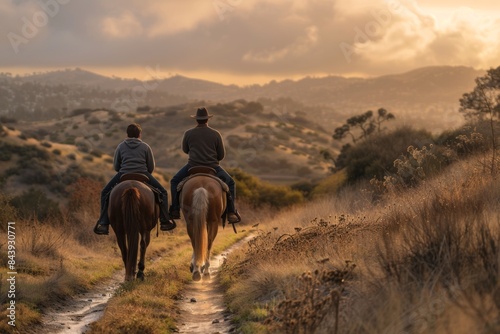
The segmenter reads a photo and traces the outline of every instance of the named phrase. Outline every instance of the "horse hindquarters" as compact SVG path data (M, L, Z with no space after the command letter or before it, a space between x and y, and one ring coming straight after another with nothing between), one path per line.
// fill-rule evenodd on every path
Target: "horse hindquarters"
M140 212L140 191L136 188L129 188L122 193L122 202L123 222L127 240L127 253L125 267L126 271L125 276L125 280L133 280L135 276L135 269L137 261L139 238L139 227L138 229L139 222L142 218Z
M207 216L209 201L209 195L207 190L203 188L198 188L193 192L193 196L191 212L191 221L193 237L192 241L193 247L193 257L192 261L193 269L193 280L198 281L201 279L201 269L205 264L208 259L208 243L207 220Z

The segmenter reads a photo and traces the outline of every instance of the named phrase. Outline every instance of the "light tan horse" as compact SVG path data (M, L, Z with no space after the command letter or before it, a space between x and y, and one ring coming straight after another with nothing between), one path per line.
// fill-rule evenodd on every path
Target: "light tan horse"
M193 253L190 268L193 280L197 281L201 280L202 273L205 278L209 278L210 274L209 269L210 265L209 261L213 242L218 232L218 228L222 223L222 216L226 207L226 194L222 189L221 184L215 179L209 176L201 175L197 175L190 179L185 183L181 192L181 206L184 218L186 222L187 231L192 243Z
M133 180L128 180L120 183L114 187L110 194L108 212L110 223L115 233L125 267L125 280L129 281L135 278L138 250L139 236L141 236L140 247L140 256L138 267L137 278L142 280L144 279L145 257L146 250L150 242L150 232L156 225L159 215L159 206L155 202L154 193L148 186L141 182Z

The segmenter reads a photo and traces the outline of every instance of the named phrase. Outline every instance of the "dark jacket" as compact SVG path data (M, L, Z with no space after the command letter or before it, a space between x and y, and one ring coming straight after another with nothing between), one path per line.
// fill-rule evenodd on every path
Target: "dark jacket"
M221 134L216 130L210 127L206 124L201 124L194 128L187 130L184 134L182 142L182 150L189 155L188 164L192 166L206 166L215 167L219 166L219 162L225 157L225 149Z

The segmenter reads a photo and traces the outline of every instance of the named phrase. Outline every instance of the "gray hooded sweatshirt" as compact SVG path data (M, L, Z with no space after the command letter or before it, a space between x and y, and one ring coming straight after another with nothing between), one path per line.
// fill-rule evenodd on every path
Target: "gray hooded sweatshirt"
M147 172L152 173L155 167L155 162L152 150L148 144L137 138L127 138L117 146L114 156L114 168L117 172L128 173L143 173Z

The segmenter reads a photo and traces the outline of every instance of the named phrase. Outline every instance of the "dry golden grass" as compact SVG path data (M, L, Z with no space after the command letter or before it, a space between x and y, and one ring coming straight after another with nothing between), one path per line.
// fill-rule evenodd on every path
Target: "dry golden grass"
M370 192L364 186L346 190L338 196L319 200L302 208L298 207L283 213L267 224L260 224L257 236L242 249L232 253L221 270L230 308L236 313L240 331L246 333L284 332L291 333L462 333L481 332L492 333L500 331L500 284L499 280L500 252L500 209L500 182L483 169L481 156L454 164L438 177L426 181L417 188L394 190L377 204L372 204ZM326 274L342 279L336 281L321 279Z
M78 292L88 290L97 282L110 276L119 267L120 263L112 242L103 238L89 245L83 246L71 231L64 224L47 221L43 223L24 221L16 221L16 230L16 326L15 330L20 333L26 332L41 322L42 310L53 306L62 300L67 300ZM0 325L0 332L11 332L13 328L3 321ZM4 290L6 286L2 285L1 297L5 298L8 294ZM7 258L1 258L2 268L6 269ZM6 245L2 243L1 248L2 257L6 253ZM5 309L0 311L2 318L6 315ZM88 229L86 233L92 233L92 229Z

